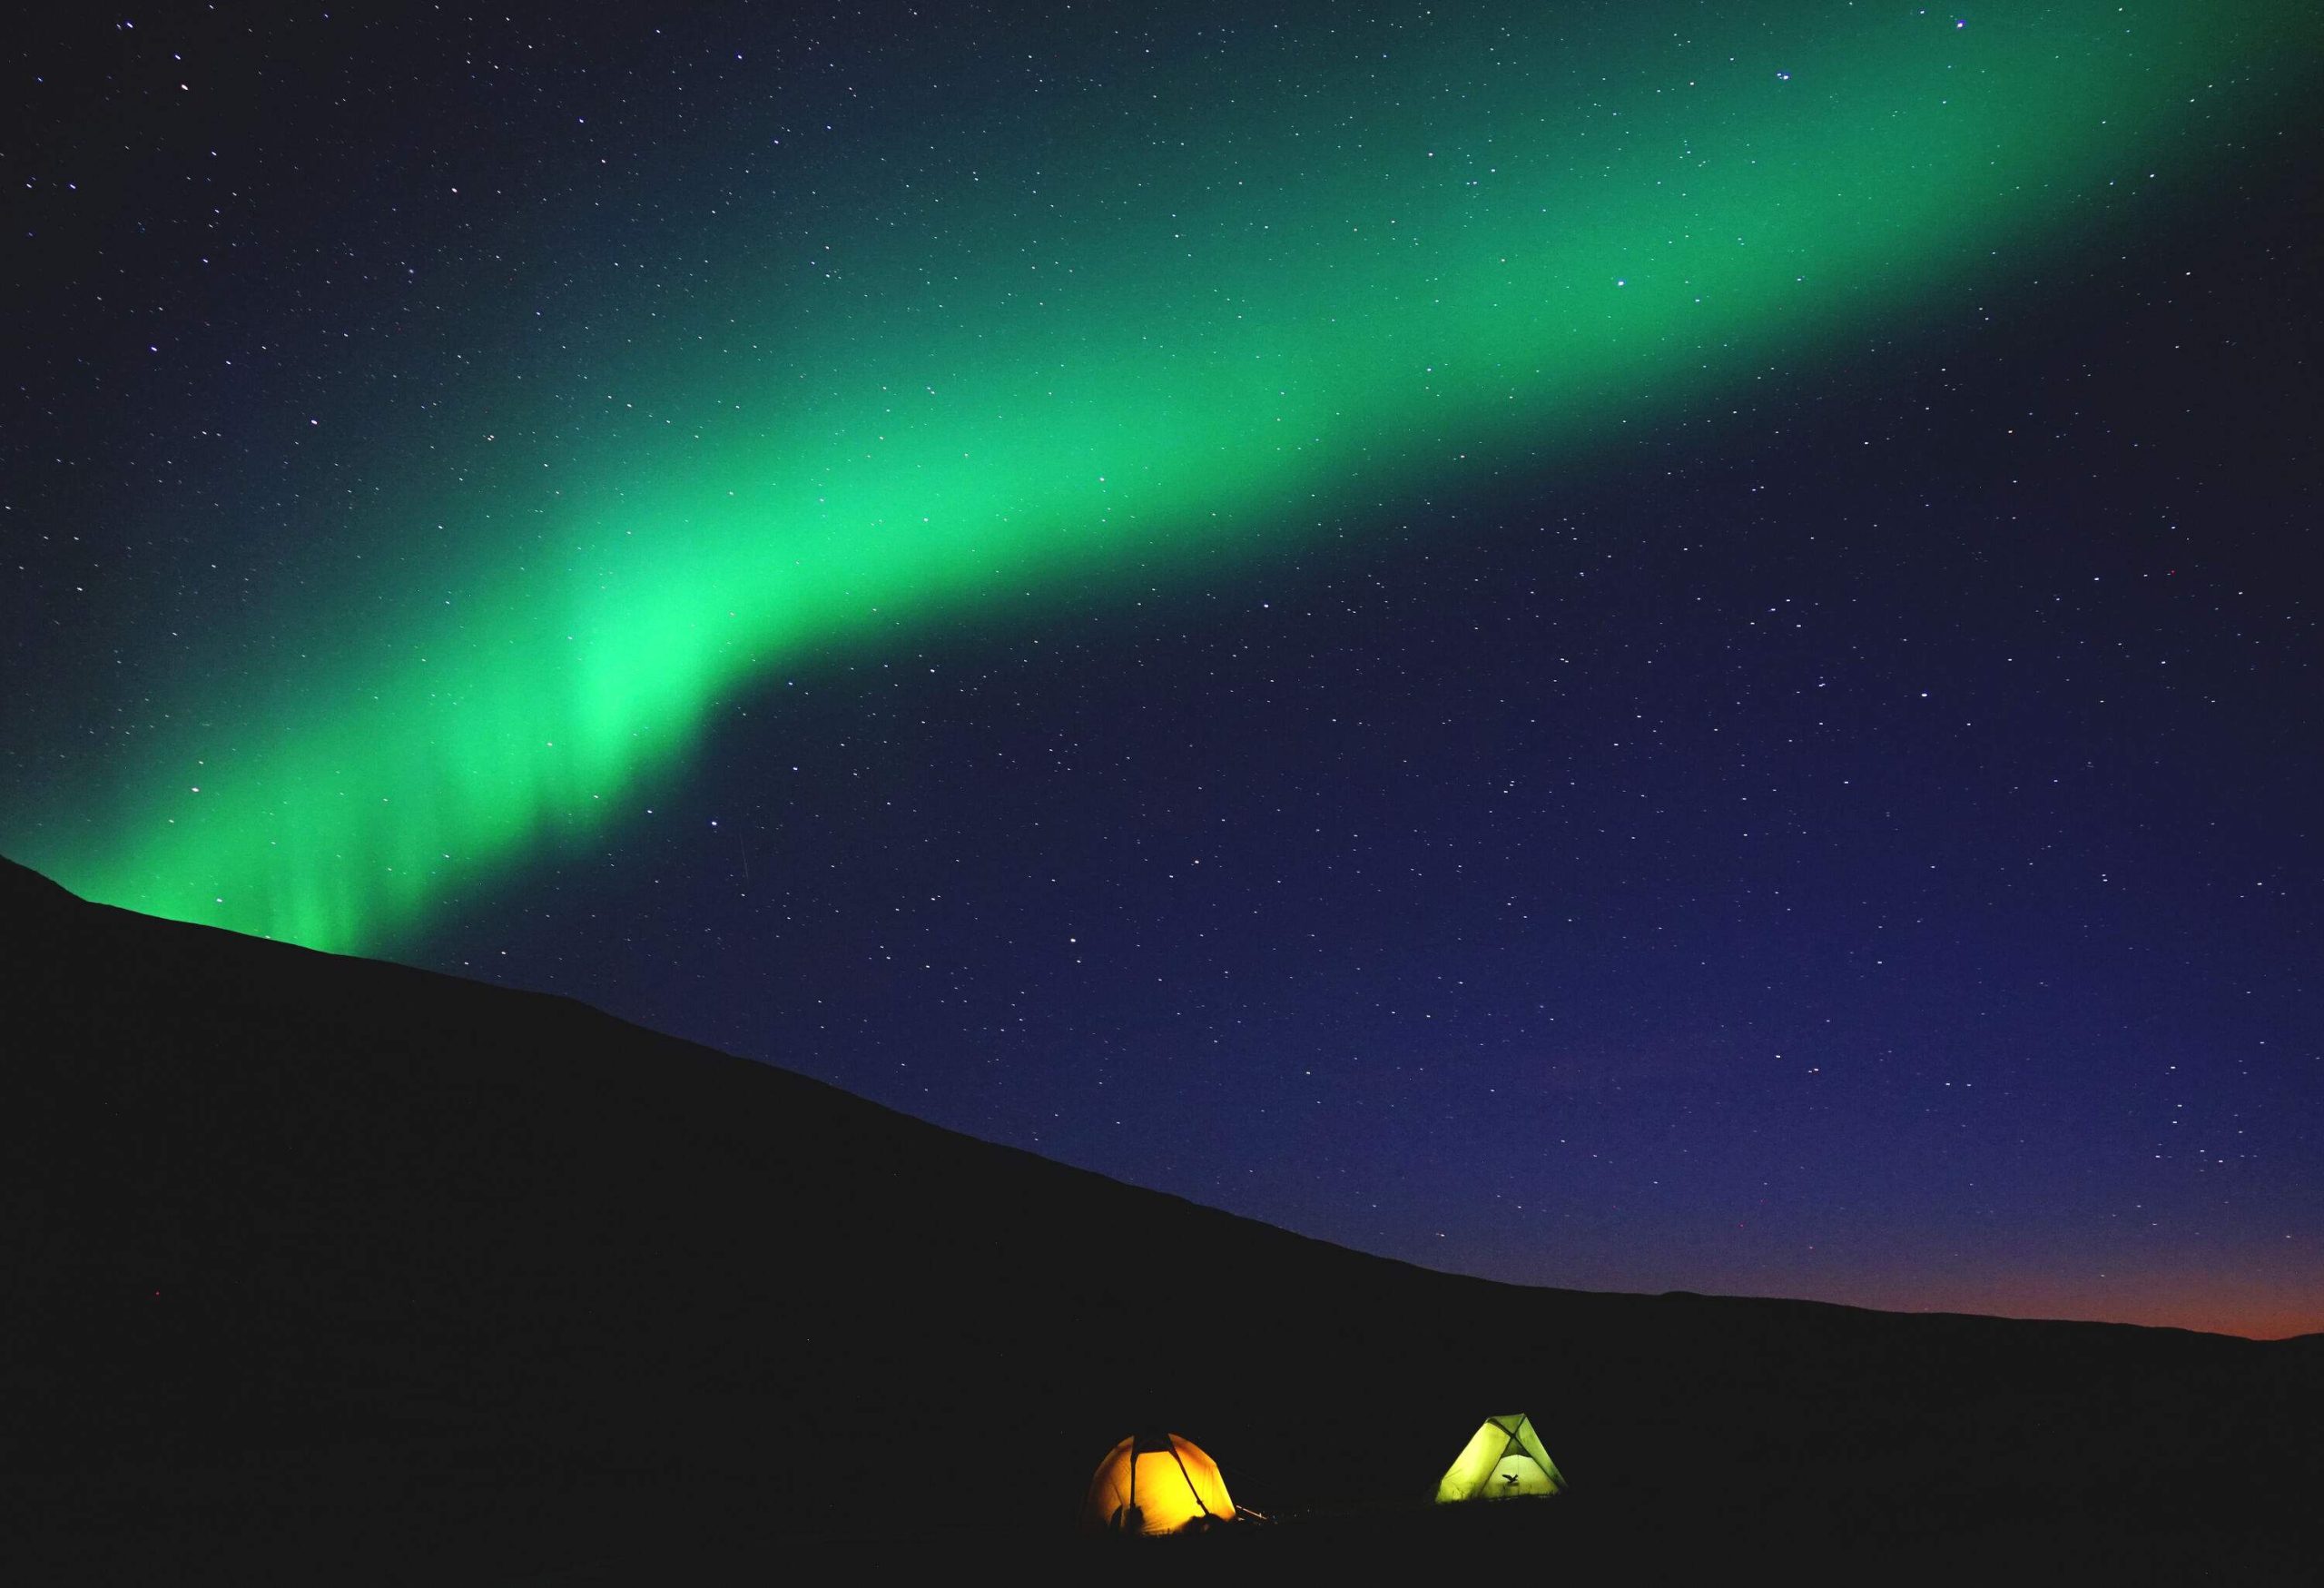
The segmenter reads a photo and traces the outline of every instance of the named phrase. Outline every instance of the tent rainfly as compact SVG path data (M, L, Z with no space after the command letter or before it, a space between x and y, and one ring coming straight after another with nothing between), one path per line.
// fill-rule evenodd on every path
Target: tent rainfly
M1110 1450L1093 1475L1084 1512L1085 1524L1093 1529L1157 1535L1235 1518L1236 1510L1216 1463L1198 1445L1175 1434L1149 1434L1126 1438Z
M1566 1488L1565 1480L1541 1445L1528 1417L1522 1414L1490 1416L1469 1441L1441 1480L1436 1495L1437 1503L1559 1494Z

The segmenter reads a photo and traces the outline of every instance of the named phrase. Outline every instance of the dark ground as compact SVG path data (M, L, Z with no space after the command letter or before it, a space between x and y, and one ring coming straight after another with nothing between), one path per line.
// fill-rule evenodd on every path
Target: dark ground
M2270 1344L2128 1327L1879 1314L1818 1304L1519 1289L1378 1260L934 1129L796 1076L644 1031L579 1005L88 906L18 867L0 870L0 1173L7 1302L0 1343L0 1486L37 1579L290 1576L317 1581L720 1580L832 1556L865 1564L916 1557L1021 1576L1465 1570L1488 1564L1631 1581L1772 1572L1817 1577L2308 1581L2324 1547L2324 1337ZM1237 1500L1275 1521L1136 1549L1091 1544L1071 1532L1089 1469L1137 1425L1171 1426L1216 1455ZM1436 1511L1433 1483L1485 1413L1528 1410L1573 1487L1552 1501Z

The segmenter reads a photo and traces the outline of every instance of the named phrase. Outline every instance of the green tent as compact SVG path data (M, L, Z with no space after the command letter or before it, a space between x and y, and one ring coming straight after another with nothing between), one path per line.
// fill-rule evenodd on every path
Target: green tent
M1438 1503L1529 1495L1548 1495L1562 1492L1567 1484L1524 1414L1490 1416L1471 1439L1441 1480L1436 1495Z

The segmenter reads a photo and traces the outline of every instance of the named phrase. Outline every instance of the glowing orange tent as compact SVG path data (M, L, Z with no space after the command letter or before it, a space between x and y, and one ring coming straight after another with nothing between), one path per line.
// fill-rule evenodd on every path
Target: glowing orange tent
M1157 1535L1234 1518L1236 1513L1216 1465L1200 1447L1176 1434L1151 1434L1126 1438L1110 1450L1093 1475L1085 1509L1085 1524L1093 1529Z

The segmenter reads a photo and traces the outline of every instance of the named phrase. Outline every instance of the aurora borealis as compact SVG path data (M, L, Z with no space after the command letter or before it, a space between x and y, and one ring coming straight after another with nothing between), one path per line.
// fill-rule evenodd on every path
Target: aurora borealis
M1403 1154L1458 1178L1433 1128L1399 1144L1153 1103L1177 1145L1110 1157L1114 1099L1072 1092L1082 1074L1187 1073L1147 1050L1167 1017L1124 992L1207 975L1269 983L1258 962L1214 964L1232 931L1162 912L1124 940L1117 993L1083 992L1024 1080L980 1080L987 1029L944 1001L833 968L813 939L898 945L911 899L957 898L949 875L1007 873L1013 794L920 784L906 766L818 795L812 822L729 813L844 758L837 680L914 671L930 690L1068 632L1101 673L1180 621L1201 632L1222 592L1288 607L1369 577L1409 583L1439 635L1504 622L1514 593L1541 576L1510 538L1601 506L1541 555L1583 570L1636 532L1674 567L1706 544L1659 501L1690 453L1728 459L1770 414L1787 454L1780 489L1858 477L1818 394L1924 379L1931 409L1970 377L1929 351L2072 317L2054 283L2141 269L2145 243L2276 157L2291 109L2312 89L2319 29L2311 7L2076 3L1986 13L1906 5L1343 8L758 18L748 8L670 24L462 22L397 40L392 17L284 21L253 43L220 24L139 20L29 62L34 114L66 128L16 164L35 260L7 505L33 550L13 619L1 850L93 899L320 947L533 978L946 1121L1397 1254L1514 1277L2104 1309L2112 1293L1964 1258L1949 1290L1917 1271L1734 1267L1715 1247L1733 1221L1642 1241L1668 1257L1634 1271L1453 1212L1368 1224L1373 1192L1243 1189L1249 1167L1303 1153L1372 1162ZM1679 575L1406 715L1408 733L1334 754L1314 828L1423 833L1393 870L1421 875L1504 794L1499 767L1383 815L1379 791L1472 753L1426 725L1472 716L1569 746L1601 744L1610 770L1638 743L1596 707L1561 704L1558 669L1611 664L1701 597ZM1931 556L1908 524L2021 440L1994 396L1958 399L2001 416L1921 478L1864 476L1846 506L1801 501L1728 587L1827 587L1832 611L1876 603L1817 559ZM1436 1106L1496 1119L1512 1011L1557 1003L1468 963L1484 897L1415 894L1397 976L1503 985L1492 1060L1438 1061L1428 1080L1338 1083L1374 1116ZM591 942L537 971L475 963L478 942L565 910L571 876L634 890L707 863L755 867L731 889L696 880L628 982ZM2237 1207L2235 1263L2271 1264L2272 1309L2190 1302L2169 1316L2324 1325L2324 1290L2281 1276L2314 1233L2315 1178L2272 1180ZM2106 544L2133 508L2046 492L1992 517L1994 592L2025 565ZM2149 1129L2086 1100L2145 1094L2084 1054L2037 1088L2068 1156L2130 1162ZM1503 858L1489 893L1590 945L1539 945L1570 995L1619 931L1589 932L1595 888ZM914 808L950 812L920 883L813 893L911 784ZM1649 1035L1571 1051L1543 1028L1519 1044L1558 1077L1531 1096L1689 1070L1666 1050L1701 1037ZM666 942L773 933L806 992L710 991ZM1976 955L1876 1004L1948 1052L1990 1001ZM2012 633L1982 587L1853 619L1849 654L1899 633ZM1213 743L1198 720L1123 748L1141 767L1265 765L1267 723ZM1812 770L1832 788L1902 790L1897 808L1986 807L1837 745ZM1886 850L1836 846L1799 863L1787 896L1866 901ZM1740 1080L1749 1128L1618 1134L1732 1159L1797 1101ZM1211 1091L1304 1118L1312 1061L1285 1052ZM1017 974L1000 950L1098 905L1000 905L980 929L1000 957L956 983ZM1619 885L1669 900L1718 891L1684 837ZM1623 1009L1710 1008L1709 992L1666 1000L1659 959L1630 961L1598 991ZM2049 929L2005 909L1953 940L2008 958ZM1994 719L2027 747L2072 731L1998 686ZM1147 681L1135 709L1232 666L1201 646ZM2288 1129L2313 1119L2314 1070L2257 1084ZM886 1053L963 1055L931 1095L904 1088ZM2152 1021L2207 1053L2213 986ZM2152 1289L2205 1295L2193 1242L2156 1269ZM1230 1021L1297 1027L1320 981ZM1556 821L1613 834L1642 788ZM107 109L76 121L40 97L88 79ZM1320 685L1297 713L1398 714ZM1413 558L1472 559L1465 607ZM1318 901L1354 869L1346 854L1311 855ZM1642 684L1600 682L1635 719L1658 715ZM1846 1221L1866 1249L1920 1214ZM1256 865L1294 828L1263 824L1245 841ZM988 725L1019 761L1032 715ZM1809 1202L1866 1173L1846 1151ZM1379 1059L1386 1025L1332 1040ZM1826 1007L1815 988L1779 981L1787 1008ZM1138 799L1087 819L1132 832Z
M389 576L359 613L269 612L285 636L254 678L173 680L166 693L179 722L93 768L102 821L15 815L5 842L94 899L345 952L394 946L445 897L558 836L617 822L700 738L715 703L876 624L953 620L1076 580L1169 580L1175 566L1275 549L1351 501L1411 498L1505 459L1555 463L1607 428L1680 415L1946 291L1993 291L2092 226L2092 190L2150 181L2193 123L2237 113L2217 74L2297 37L2288 7L2230 16L2093 6L1993 19L1842 8L1650 27L1644 13L1584 24L1522 7L1421 42L1387 74L1345 44L1247 110L1241 79L1183 85L1140 135L1102 123L1087 148L829 216L838 305L801 289L796 264L710 271L723 347L680 332L558 371L554 414L528 396L470 417L447 458L395 484L399 511L445 515L449 544ZM511 545L481 522L478 496L528 529ZM492 484L439 510L427 494L477 473ZM323 445L363 451L365 418L350 412ZM368 508L351 534L395 537L390 513ZM493 450L551 453L538 479ZM626 422L641 390L660 424ZM1061 146L1084 129L1041 126Z

